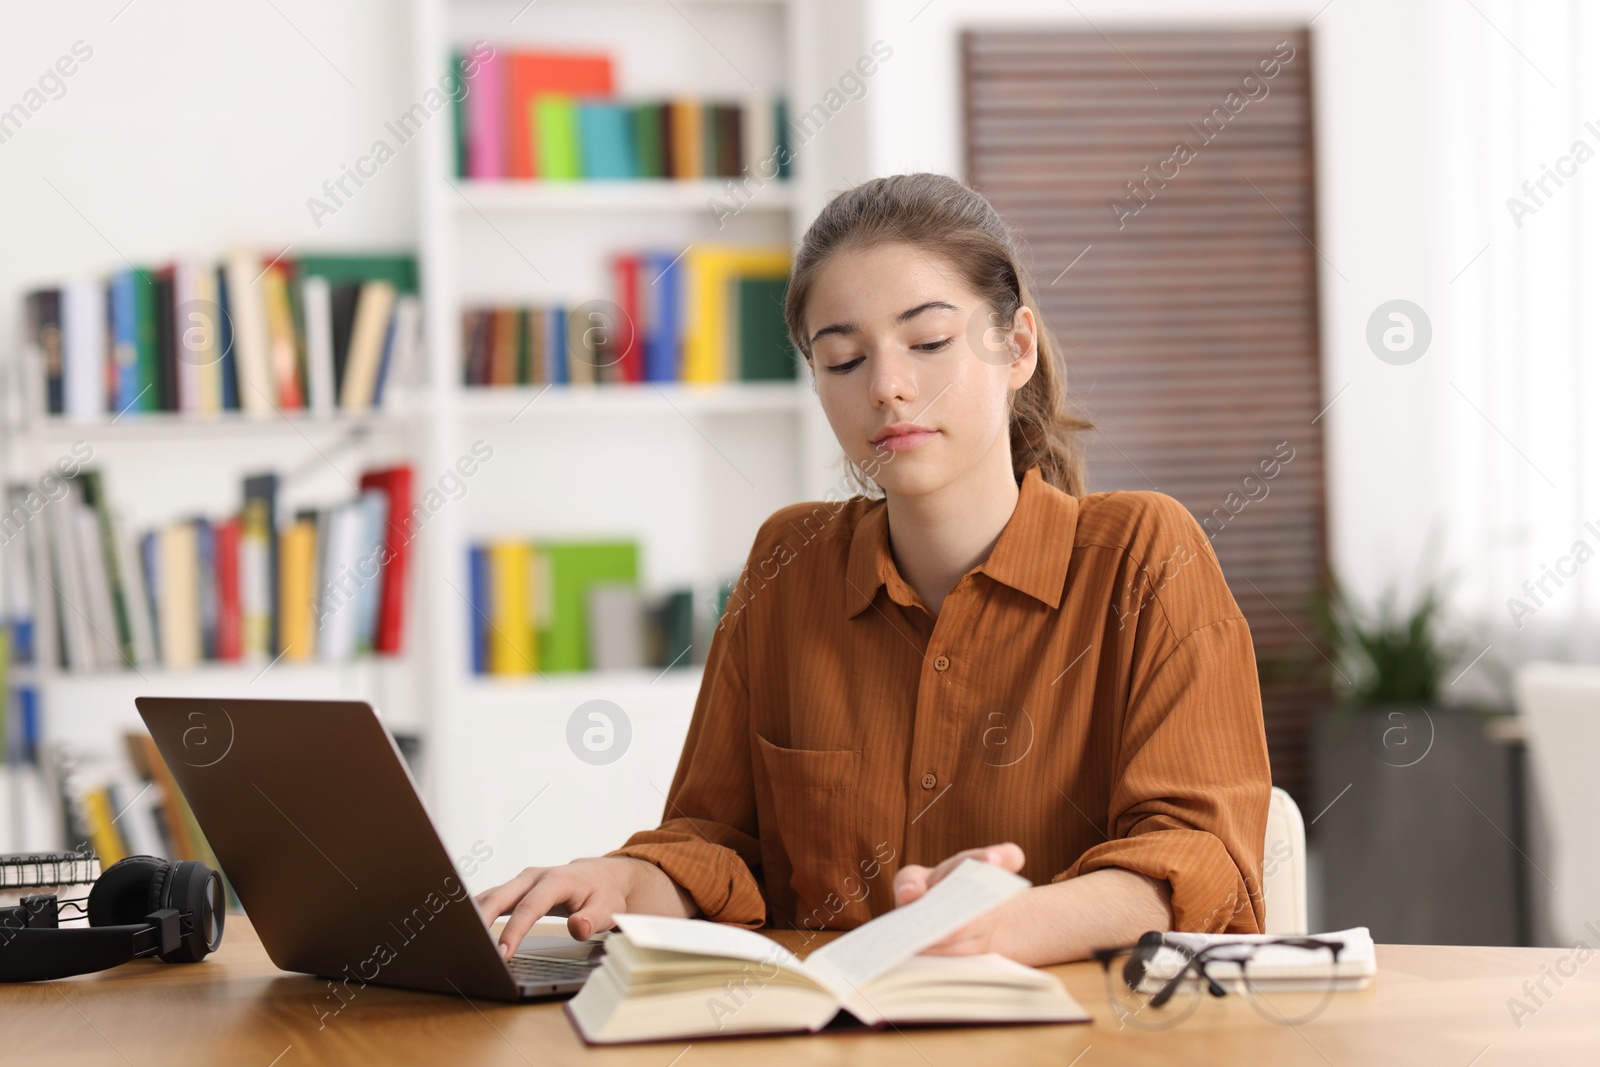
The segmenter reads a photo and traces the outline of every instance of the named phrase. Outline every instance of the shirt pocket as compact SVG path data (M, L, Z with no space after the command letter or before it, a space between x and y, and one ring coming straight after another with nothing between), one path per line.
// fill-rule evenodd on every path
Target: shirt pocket
M857 750L816 750L787 748L772 744L758 733L757 740L770 784L775 824L791 869L790 886L796 898L796 925L811 929L855 926L869 918L857 863L872 854L862 849L858 799L861 752Z

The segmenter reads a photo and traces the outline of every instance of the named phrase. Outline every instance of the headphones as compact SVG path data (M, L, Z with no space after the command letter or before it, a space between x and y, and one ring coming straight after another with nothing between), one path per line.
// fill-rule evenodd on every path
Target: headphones
M0 981L34 981L60 978L107 969L137 958L154 956L171 963L197 963L220 946L226 912L220 873L197 861L170 862L152 855L127 856L104 871L91 887L85 903L75 899L59 901L53 893L24 897L20 905L0 908ZM89 927L58 928L59 906L76 907L87 916Z

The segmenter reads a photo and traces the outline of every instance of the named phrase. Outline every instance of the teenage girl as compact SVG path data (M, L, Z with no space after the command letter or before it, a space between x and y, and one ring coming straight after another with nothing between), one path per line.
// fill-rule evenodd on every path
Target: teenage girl
M1089 424L1067 414L1063 360L1044 326L1009 229L985 198L952 177L922 173L874 179L839 195L822 210L797 249L784 308L791 340L803 356L857 492L780 509L763 524L712 640L693 719L660 824L607 855L524 872L475 898L488 921L510 913L499 941L508 956L538 918L563 910L577 939L611 927L616 912L643 912L808 930L849 928L919 896L969 855L1023 873L1034 885L934 948L947 953L999 952L1031 965L1084 958L1093 948L1131 943L1147 930L1260 931L1264 911L1260 882L1270 777L1251 636L1202 528L1178 502L1156 491L1087 492L1076 435Z

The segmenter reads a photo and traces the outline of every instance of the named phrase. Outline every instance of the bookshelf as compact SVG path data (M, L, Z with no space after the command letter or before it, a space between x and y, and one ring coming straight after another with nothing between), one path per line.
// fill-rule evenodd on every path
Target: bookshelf
M612 251L716 241L793 245L825 187L844 183L799 158L787 183L768 182L719 230L706 201L726 194L725 180L477 181L451 178L449 132L443 125L427 129L419 192L422 273L433 395L429 462L440 470L474 440L489 441L497 452L480 485L430 531L419 578L434 640L428 650L429 804L452 849L484 840L495 852L479 876L489 885L523 868L603 851L659 819L701 680L699 667L505 678L472 676L466 635L468 604L445 579L464 589L467 544L496 534L632 536L639 540L645 588L694 583L697 619L709 625L714 582L737 573L759 523L784 503L822 496L837 479L837 447L808 380L702 386L672 383L481 388L460 386L459 312L474 301L610 298L605 258ZM619 96L778 93L793 101L806 93L804 40L823 13L807 0L605 0L524 5L524 0L412 0L418 85L445 66L451 49L483 39L494 44L606 49L614 57ZM608 700L626 713L633 735L627 752L613 764L589 765L569 751L565 733L574 710L589 700Z
M451 850L482 840L495 849L473 889L510 877L524 866L604 851L659 818L700 684L699 666L504 678L471 674L466 547L488 537L631 537L638 540L643 591L694 585L697 622L709 628L716 584L735 575L762 520L785 504L841 490L838 449L808 380L697 385L673 383L483 387L462 386L460 315L469 304L611 297L607 258L614 251L705 242L792 245L829 191L851 184L860 130L844 120L797 155L788 181L766 183L720 228L706 201L726 194L726 181L467 181L452 176L452 118L443 112L423 127L406 151L418 174L415 210L423 328L421 362L375 412L359 414L196 417L169 413L81 423L8 414L0 444L8 481L32 479L75 441L88 440L129 528L237 508L240 477L271 466L286 475L282 509L340 498L361 468L410 462L418 495L481 440L495 450L461 496L431 516L412 548L404 655L338 664L249 664L66 674L45 663L12 672L39 689L44 736L94 754L113 750L121 730L138 726L131 698L141 694L363 698L375 702L392 728L422 736L419 783ZM619 96L780 94L792 103L814 99L861 51L853 37L821 46L831 28L855 26L849 4L797 0L410 0L411 46L405 81L420 87L438 82L453 49L482 38L497 45L608 50L615 57ZM633 734L627 753L610 765L585 764L566 745L568 719L587 700L608 700L625 711Z

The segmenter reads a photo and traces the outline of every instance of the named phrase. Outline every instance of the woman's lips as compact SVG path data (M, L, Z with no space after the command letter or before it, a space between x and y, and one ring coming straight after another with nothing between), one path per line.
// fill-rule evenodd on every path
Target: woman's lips
M929 431L919 431L890 435L877 442L877 447L887 452L900 452L915 448L936 435L940 431L933 430Z

